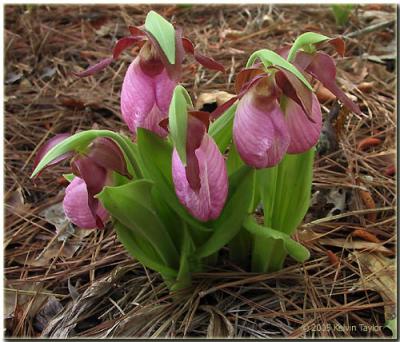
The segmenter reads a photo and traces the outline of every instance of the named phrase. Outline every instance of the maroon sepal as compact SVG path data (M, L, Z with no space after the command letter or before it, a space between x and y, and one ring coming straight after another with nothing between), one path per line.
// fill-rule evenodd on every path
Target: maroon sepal
M133 35L131 30L132 36L124 37L118 40L115 44L113 51L113 56L105 59L81 72L80 73L72 72L72 74L78 77L85 77L90 76L102 70L103 70L119 57L122 52L127 48L133 45L138 43L142 43L146 38L144 33Z
M362 114L357 104L350 100L342 90L337 86L336 81L336 68L334 60L328 55L322 52L318 52L313 56L311 63L307 66L306 71L307 72L322 83L324 87L325 87L333 93L346 107L355 113Z
M122 175L132 180L132 176L128 172L126 162L123 153L118 145L111 139L103 137L100 137L93 140L89 147L87 155L88 159L89 158L98 165L107 170L111 170L117 172Z
M191 188L195 191L199 191L201 186L200 173L197 157L195 152L200 146L202 142L204 135L206 132L206 127L202 121L189 113L188 118L188 126L187 133L186 146L187 164L185 168L186 177Z
M158 123L158 125L166 131L169 132L169 118L167 118L169 117L165 118Z
M228 110L238 99L237 95L216 108L213 112L210 113L210 116L212 120L214 120L216 119Z
M189 111L188 114L195 117L201 121L205 126L206 127L206 131L208 131L209 126L210 122L210 114L209 112L201 111Z
M312 116L312 92L293 74L285 69L276 66L274 67L280 70L275 74L275 79L277 84L281 89L284 94L300 105L310 121L315 122Z
M105 69L108 65L109 66L114 59L111 57L104 59L98 63L94 65L89 67L85 70L81 72L77 73L76 72L72 72L72 74L80 78L90 76L100 71Z
M34 159L33 168L34 169L35 169L44 156L55 146L64 140L71 136L71 134L67 133L62 133L56 135L44 143L38 150L36 155ZM41 170L35 177L36 179L43 171L43 170L47 168L55 165L67 159L72 157L74 152L71 151L63 154L59 156L52 161L46 165L46 167Z
M208 69L220 71L224 73L225 73L225 69L224 66L213 59L197 52L193 44L189 39L185 37L181 39L185 52L194 56L195 60Z
M123 37L117 41L113 49L113 59L116 60L125 49L129 47L145 40L145 38L143 37Z
M337 38L333 38L321 43L321 47L322 47L327 44L329 44L333 46L338 54L342 57L344 56L345 52L345 45L344 40L340 37L335 37Z
M246 68L241 70L236 77L235 82L235 88L236 94L240 93L244 85L250 81L255 77L261 74L265 73L263 69L258 67L259 66L255 65L254 66L250 68Z

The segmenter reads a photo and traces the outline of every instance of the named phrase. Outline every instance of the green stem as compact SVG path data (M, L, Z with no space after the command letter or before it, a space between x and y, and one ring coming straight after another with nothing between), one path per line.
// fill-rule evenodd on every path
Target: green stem
M233 262L244 269L248 268L250 253L252 242L252 238L251 234L242 227L239 232L228 244L229 248L229 252L230 258Z

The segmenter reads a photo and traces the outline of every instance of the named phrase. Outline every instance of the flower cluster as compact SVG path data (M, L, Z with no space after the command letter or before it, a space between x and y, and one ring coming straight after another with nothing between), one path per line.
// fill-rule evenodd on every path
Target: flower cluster
M161 273L166 282L181 287L188 285L191 271L199 270L206 257L214 255L224 246L238 239L229 253L241 260L251 252L252 271L279 270L287 253L301 263L309 257L308 250L290 237L307 212L311 189L314 148L321 134L322 120L321 106L311 87L314 79L319 81L353 112L360 113L359 109L336 84L336 66L331 56L318 50L332 45L340 55L344 55L344 44L340 38L333 39L314 33L306 33L298 37L292 46L286 46L275 51L265 49L254 52L250 57L245 68L236 75L235 84L236 95L211 113L195 110L189 95L181 85L183 58L189 53L204 67L224 73L224 67L214 60L199 53L190 40L157 13L150 11L143 27L129 27L130 35L117 41L111 56L75 76L84 77L90 76L104 69L119 57L123 50L134 45L140 46L140 51L128 67L122 85L120 100L122 118L129 128L130 136L105 130L93 130L71 134L57 134L39 149L34 164L33 176L37 176L45 168L70 158L72 174L65 177L70 180L63 202L65 214L70 221L81 228L103 228L110 217L119 238L130 253L147 266ZM260 226L250 215L261 202L264 209L264 226ZM243 228L252 240L240 238Z

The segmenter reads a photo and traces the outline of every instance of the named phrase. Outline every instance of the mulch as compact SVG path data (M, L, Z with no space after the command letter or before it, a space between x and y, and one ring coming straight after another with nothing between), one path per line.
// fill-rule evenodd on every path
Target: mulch
M396 127L395 94L396 84L395 5L362 5L356 7L344 28L337 25L328 6L306 5L214 5L203 6L101 5L5 5L4 55L5 59L4 136L5 206L4 249L5 305L4 313L6 336L19 337L222 337L289 338L318 337L390 337L392 333L384 324L395 318L394 256L396 252L395 222L396 194ZM287 258L284 270L270 274L249 273L226 261L202 274L194 275L193 288L181 296L171 295L158 275L130 258L118 241L111 226L102 231L73 231L66 236L43 212L61 201L66 183L60 175L68 172L68 164L46 170L35 182L29 178L36 151L42 143L57 133L99 128L128 132L120 116L119 95L125 70L137 52L137 47L122 54L119 60L94 77L78 79L71 74L110 55L114 41L128 34L128 25L141 25L149 9L154 9L180 26L201 51L221 62L228 71L224 74L205 70L189 57L186 61L183 74L183 84L195 100L202 94L220 90L233 93L235 74L244 66L249 55L257 49L266 48L273 50L308 30L331 36L344 35L347 48L345 58L337 59L339 84L360 106L363 115L349 113L328 96L322 106L325 122L314 170L312 206L295 237L311 251L311 259L300 265Z

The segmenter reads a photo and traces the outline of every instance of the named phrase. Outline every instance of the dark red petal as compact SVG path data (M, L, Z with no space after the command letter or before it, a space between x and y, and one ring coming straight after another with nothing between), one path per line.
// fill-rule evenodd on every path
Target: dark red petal
M235 84L235 88L236 94L239 94L244 84L248 82L256 76L264 73L263 69L253 66L252 68L248 68L244 69L241 70L236 77Z
M109 57L90 67L83 71L78 73L74 72L72 72L72 74L78 77L85 77L90 76L104 69L108 66L110 65L113 60L113 58L111 57Z
M282 57L286 59L287 59L289 52L292 46L293 45L286 45L284 46L279 48L274 51Z
M117 59L122 52L127 48L139 42L141 42L145 40L145 38L141 37L125 37L120 39L116 42L116 43L113 49L113 59Z
M336 81L336 68L334 60L328 55L322 52L317 52L314 56L311 63L307 67L306 71L318 80L329 90L349 109L355 113L362 114L357 104L350 100L342 90L337 86Z
M344 40L340 37L336 37L338 38L334 38L327 41L330 45L334 46L335 49L340 56L343 57L345 53L345 45Z
M182 42L185 52L193 55L194 53L194 46L193 44L188 38L184 37L182 38Z
M312 108L312 92L293 74L285 69L276 66L279 71L275 75L275 79L278 85L281 89L284 94L300 105L310 120L313 121L311 116Z
M126 162L123 153L120 148L112 139L101 137L94 140L89 147L89 150L87 155L90 159L103 168L107 170L111 170L117 172L122 175L130 179L132 178L128 172Z
M213 59L204 55L201 54L196 51L193 44L190 40L186 38L182 38L181 41L184 49L186 53L192 54L197 62L198 62L205 67L212 70L216 70L218 71L225 72L225 70L224 66Z
M264 73L256 76L246 83L243 86L240 92L237 97L240 99L253 87L259 83L262 80L267 77L269 77L269 75L265 73Z
M106 182L107 173L106 169L100 166L96 163L90 158L86 156L82 155L78 155L71 161L71 165L72 171L75 175L83 179L86 184L89 196L89 197L93 197L101 191L104 186Z
M168 128L169 122L169 118L167 117L160 121L158 125L166 131L169 132L169 126Z
M205 126L206 127L206 131L208 131L208 129L210 121L210 114L209 112L201 111L189 111L188 113L193 116L200 120Z
M63 134L58 134L53 137L44 143L38 150L34 160L33 167L35 169L44 156L55 146L62 141L66 139L72 135L68 133L61 133ZM62 161L72 157L73 153L74 152L68 152L58 157L51 162L47 164L47 166L40 172L35 176L38 177L45 168L56 165Z
M188 125L186 147L187 160L187 164L185 170L187 179L189 184L194 191L198 191L201 186L199 171L199 166L197 158L195 152L200 146L204 136L206 132L206 127L202 121L192 115L188 115Z
M237 95L216 108L210 115L211 119L215 120L216 119L230 108L238 99Z
M145 31L139 27L133 26L129 26L128 28L130 32L133 37L146 37L147 35Z

